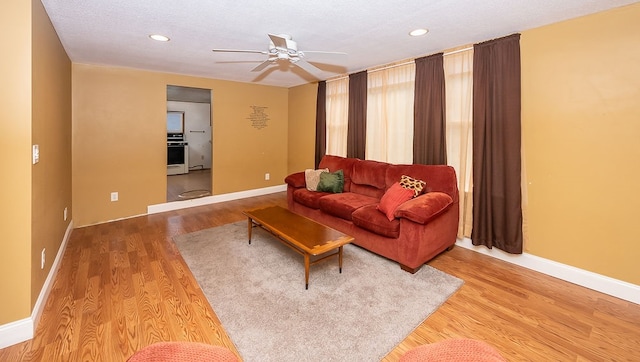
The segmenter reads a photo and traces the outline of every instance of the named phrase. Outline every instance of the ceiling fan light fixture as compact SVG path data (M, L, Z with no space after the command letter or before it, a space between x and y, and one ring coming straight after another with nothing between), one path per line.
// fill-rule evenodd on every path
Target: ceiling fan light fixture
M152 34L148 37L154 40L162 42L166 42L170 41L170 38L166 36L159 34Z
M415 37L424 35L428 33L428 29L424 28L418 28L420 29L415 29L410 32L409 31L409 35L413 36Z

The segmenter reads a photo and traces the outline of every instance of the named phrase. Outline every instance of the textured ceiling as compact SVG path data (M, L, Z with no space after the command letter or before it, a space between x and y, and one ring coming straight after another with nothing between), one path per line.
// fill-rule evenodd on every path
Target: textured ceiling
M339 64L331 64L327 58L309 55L305 58L323 70L320 78L325 79L407 59L414 58L494 38L556 22L637 2L626 0L457 0L307 0L303 1L287 0L253 1L229 0L42 0L65 49L73 62L124 67L286 87L299 85L317 80L304 71L285 62L267 68L261 72L250 71L265 59L267 55L240 53L213 53L213 48L267 50L269 43L268 33L291 35L301 51L310 50L345 52L349 56ZM410 37L407 32L420 27L429 28L429 34L421 37ZM150 40L148 34L163 34L171 38L171 42L163 43Z

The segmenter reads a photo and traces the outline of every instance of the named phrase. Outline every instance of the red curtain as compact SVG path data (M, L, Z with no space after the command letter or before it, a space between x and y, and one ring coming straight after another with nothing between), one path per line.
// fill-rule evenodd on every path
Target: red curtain
M318 84L317 98L316 113L315 144L315 168L317 169L320 162L326 151L326 81L320 81Z
M474 45L473 90L473 226L471 238L474 245L484 245L490 248L494 246L509 253L522 253L523 245L521 195L521 72L519 38L521 34L515 34L510 36Z
M443 53L415 59L416 68L415 83L414 111L413 164L446 164L446 139L445 116L446 111L445 98L445 81L443 61Z
M348 118L347 149L347 157L354 158L365 159L365 154L367 99L367 71L363 71L349 75L349 95Z

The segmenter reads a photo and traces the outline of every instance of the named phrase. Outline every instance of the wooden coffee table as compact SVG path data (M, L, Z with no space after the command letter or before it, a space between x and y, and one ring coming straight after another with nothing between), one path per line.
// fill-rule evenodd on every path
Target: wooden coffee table
M343 246L353 241L355 239L338 231L318 223L308 218L299 215L279 206L275 206L242 212L248 217L248 234L249 244L251 244L252 229L254 225L265 229L286 245L304 257L305 273L305 289L308 289L310 264L311 266L327 258L337 255L339 260L339 272L342 273ZM311 262L311 256L320 256L324 256Z

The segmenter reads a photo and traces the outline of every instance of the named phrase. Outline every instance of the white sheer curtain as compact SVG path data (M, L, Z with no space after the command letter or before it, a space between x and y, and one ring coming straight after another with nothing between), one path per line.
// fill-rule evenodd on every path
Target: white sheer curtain
M446 91L446 128L447 158L448 164L455 168L458 178L460 198L460 218L458 230L458 238L470 237L472 225L472 109L473 83L473 48L467 50L457 51L444 55L444 63Z
M366 159L394 163L413 163L413 113L415 78L415 62L404 65L395 66L384 69L372 71L368 73L366 148Z
M348 89L349 81L348 77L326 81L326 141L327 145L326 154L330 155L346 157L347 151L348 112Z

